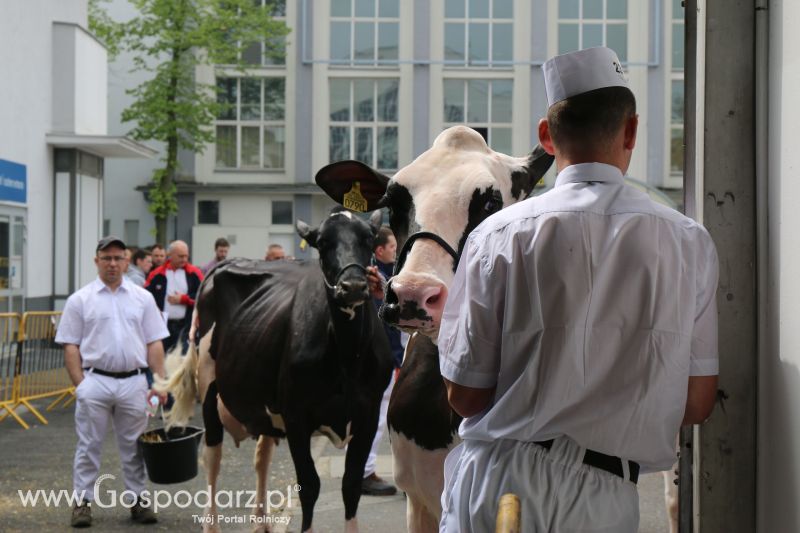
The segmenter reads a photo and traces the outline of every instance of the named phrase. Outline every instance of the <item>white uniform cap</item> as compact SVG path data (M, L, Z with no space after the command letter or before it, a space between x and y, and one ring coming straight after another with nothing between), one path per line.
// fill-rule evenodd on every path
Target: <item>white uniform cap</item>
M567 98L594 90L614 86L629 88L628 80L614 51L606 47L595 47L554 57L545 62L543 66L545 85L548 101L548 107Z

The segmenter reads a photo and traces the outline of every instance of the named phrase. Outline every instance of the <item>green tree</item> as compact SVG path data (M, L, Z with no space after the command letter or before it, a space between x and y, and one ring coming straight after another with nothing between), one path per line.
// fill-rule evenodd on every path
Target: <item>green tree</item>
M162 166L155 170L148 190L149 210L155 216L157 242L166 242L167 218L177 212L176 181L179 171L178 152L181 148L200 154L216 137L212 126L221 108L217 100L217 86L199 83L195 78L196 68L201 65L220 66L237 70L244 76L249 65L242 60L243 52L255 43L264 42L264 54L274 59L284 55L284 38L288 31L284 23L273 19L271 15L285 8L285 0L265 0L265 5L259 0L129 0L139 15L127 21L120 22L112 20L101 4L109 0L90 0L89 12L90 28L106 45L112 57L121 52L132 53L135 71L147 71L153 75L148 80L127 92L135 98L133 104L122 112L122 120L136 122L129 135L135 139L160 141L167 144Z

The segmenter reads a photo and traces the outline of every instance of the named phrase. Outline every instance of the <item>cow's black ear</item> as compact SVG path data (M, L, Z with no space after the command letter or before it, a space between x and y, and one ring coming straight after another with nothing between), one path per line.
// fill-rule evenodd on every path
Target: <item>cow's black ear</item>
M318 228L311 229L304 221L298 219L296 222L296 230L299 236L307 242L311 246L315 248L317 247Z
M545 151L541 144L537 144L528 158L524 168L513 172L511 176L512 184L512 196L517 200L527 197L534 187L544 176L554 161L554 157Z
M376 236L382 224L383 217L383 213L379 208L371 214L369 218L369 223L373 232Z
M348 160L329 164L318 171L315 177L316 182L330 198L339 204L353 211L362 212L372 211L381 207L381 202L390 179L367 165L358 161Z

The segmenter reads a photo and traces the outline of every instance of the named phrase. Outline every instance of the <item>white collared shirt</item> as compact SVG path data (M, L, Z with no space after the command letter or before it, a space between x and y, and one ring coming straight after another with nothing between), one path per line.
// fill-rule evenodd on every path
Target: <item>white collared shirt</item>
M625 184L620 170L612 166L594 163L570 166L560 172L553 190L502 210L482 223L468 238L445 307L438 340L442 375L450 381L473 388L497 388L493 404L483 414L466 419L459 430L463 439L540 441L566 434L586 448L640 462L644 471L667 470L675 462L675 439L685 410L688 377L718 374L716 290L718 281L718 258L708 231L694 221L649 199L647 195Z
M166 285L165 310L169 320L182 319L186 316L187 306L183 304L173 304L168 301L167 296L178 293L183 294L188 294L188 286L185 269L181 268L177 269L167 268L165 273L166 277Z
M60 344L74 344L79 346L83 367L95 367L102 370L118 372L147 367L147 344L168 337L169 333L151 293L125 279L116 291L112 291L98 278L70 296L67 301L59 324L55 341Z

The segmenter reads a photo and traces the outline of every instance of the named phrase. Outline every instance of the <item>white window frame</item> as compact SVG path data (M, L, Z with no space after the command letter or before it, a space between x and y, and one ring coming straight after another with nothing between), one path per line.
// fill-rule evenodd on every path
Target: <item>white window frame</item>
M446 6L443 10L443 20L442 33L446 36L446 25L451 24L459 24L464 26L464 61L450 60L445 60L445 65L450 68L512 68L514 63L514 23L513 12L511 18L496 18L492 17L494 5L494 0L487 0L489 17L470 17L470 0L465 0L465 17L447 17ZM487 23L489 30L488 35L487 60L474 60L469 57L470 27L471 23ZM506 60L493 60L493 38L496 24L509 24L512 32L511 39L511 58ZM446 57L446 50L442 50L442 57ZM515 7L512 1L512 12Z
M562 18L560 12L560 0L555 0L556 25L555 36L555 45L556 53L564 53L559 48L560 33L562 24L577 24L578 28L578 50L584 49L583 34L583 28L585 24L602 25L602 46L607 46L608 38L608 26L624 26L626 37L626 47L624 58L619 58L623 64L627 64L630 53L630 39L628 35L630 20L630 3L637 0L627 0L626 9L627 18L607 18L608 6L608 0L602 0L603 4L603 18L589 19L583 17L583 0L579 0L578 5L578 18Z
M492 110L492 98L494 82L501 81L505 81L511 84L511 92L512 108L513 110L514 78L509 77L505 78L494 77L490 78L474 77L442 77L442 106L443 130L456 125L467 125L471 127L485 127L487 130L487 144L494 150L509 153L513 151L513 113L512 111L511 122L499 122L493 121ZM489 89L487 93L487 121L479 123L468 121L468 108L469 104L468 91L469 81L480 81L488 83ZM444 111L446 103L446 93L444 90L444 86L447 81L457 81L463 83L464 120L460 122L456 122L448 121ZM512 145L504 150L493 147L492 128L501 128L508 129L511 134L510 140Z
M336 38L333 34L333 23L348 22L350 27L349 60L330 57L331 67L342 67L395 66L399 65L400 47L400 17L401 7L400 3L408 0L398 0L398 17L379 16L380 2L389 0L373 0L375 8L373 17L355 16L355 0L350 0L350 17L333 15L331 5L331 13L328 25L330 39ZM355 29L356 23L371 23L373 28L373 59L355 59ZM393 59L379 59L379 24L393 23L397 25L397 45L398 57Z
M219 79L236 79L236 114L234 119L215 119L215 136L218 127L235 127L236 137L236 163L234 167L220 166L219 161L217 143L215 138L215 150L214 169L220 171L237 170L273 172L284 172L287 165L287 131L286 117L287 113L286 90L287 80L285 75L266 75L242 77L218 74L215 79L215 88ZM282 127L284 133L283 156L283 166L279 167L265 167L264 132L265 127ZM260 80L260 120L245 120L241 119L242 103L242 92L241 87L243 79L255 79ZM283 102L283 119L265 119L265 88L267 79L276 79L283 80L284 85ZM242 166L242 128L259 127L259 164L255 166Z
M356 159L355 154L355 134L356 128L371 129L373 141L371 161L365 163L372 167L387 173L393 173L397 168L385 168L377 166L378 150L378 128L394 127L397 131L397 154L398 169L400 165L399 155L400 133L400 109L399 104L401 79L397 77L391 77L331 76L329 80L328 96L330 99L330 80L343 80L349 82L349 97L350 121L331 121L329 109L328 118L327 153L330 161L331 127L345 127L349 129L349 159ZM398 87L397 106L397 121L378 120L377 102L378 98L378 82L387 80L397 82ZM373 100L374 104L372 121L359 121L355 120L354 86L356 81L373 81Z
M684 81L684 68L673 67L673 28L678 24L683 25L685 21L682 12L672 13L673 1L668 0L664 3L667 14L668 27L666 32L668 44L668 51L665 72L665 124L667 125L664 145L665 149L664 173L664 187L678 189L683 187L683 172L672 170L672 136L673 130L683 131L683 118L678 122L672 120L672 85L674 81Z
M259 42L260 46L260 59L261 57L260 63L246 64L247 68L257 69L261 68L274 69L282 69L286 68L287 59L288 59L286 38L282 38L284 47L284 59L283 63L265 63L264 58L264 53L265 49L263 40ZM284 0L284 15L280 16L272 16L272 19L278 22L283 22L288 28L287 16L286 14L289 8L288 3L294 0ZM263 8L267 2L271 0L256 0L260 2Z

